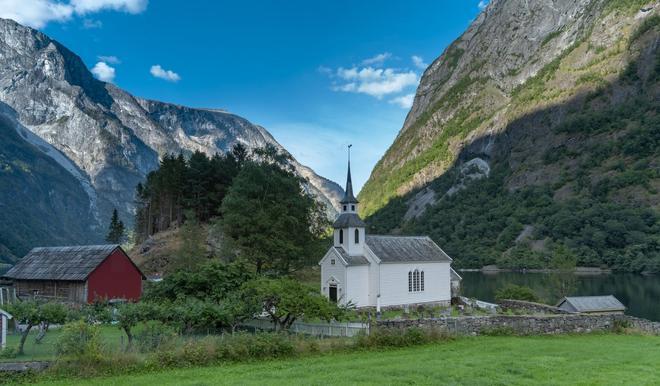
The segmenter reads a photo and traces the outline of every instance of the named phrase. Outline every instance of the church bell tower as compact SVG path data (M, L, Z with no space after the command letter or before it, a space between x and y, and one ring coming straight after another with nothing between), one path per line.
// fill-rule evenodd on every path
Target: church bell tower
M363 246L365 242L365 229L366 225L359 216L357 212L359 201L354 197L350 166L350 152L352 145L348 145L348 164L347 179L344 197L340 202L341 207L340 213L333 225L334 231L334 247L341 247L350 255L363 255Z

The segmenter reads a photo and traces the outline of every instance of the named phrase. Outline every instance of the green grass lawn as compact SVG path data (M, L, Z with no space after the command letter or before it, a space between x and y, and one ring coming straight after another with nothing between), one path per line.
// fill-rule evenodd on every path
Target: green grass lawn
M509 337L484 337L464 338L438 344L401 349L318 355L313 357L244 364L229 364L216 367L170 370L154 373L79 380L68 379L41 383L59 385L178 385L259 384L277 385L378 384L467 384L471 385L514 384L579 384L586 385L615 384L660 385L660 337L629 335L582 335L577 336Z
M9 362L20 361L55 360L55 343L60 333L58 329L50 330L46 335L40 344L35 343L35 339L38 334L38 328L33 328L26 341L24 349L25 354L14 358L0 358L1 361ZM111 349L119 348L121 344L124 333L118 327L110 326L101 326L101 335L105 346ZM7 334L7 347L17 347L21 338L19 334Z

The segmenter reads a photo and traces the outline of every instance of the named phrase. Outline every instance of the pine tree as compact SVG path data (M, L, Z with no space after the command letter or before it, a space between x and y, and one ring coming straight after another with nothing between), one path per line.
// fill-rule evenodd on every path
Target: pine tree
M106 241L113 244L119 244L123 241L124 235L125 230L123 222L119 219L118 215L118 211L114 208L113 212L108 230L108 233L106 237Z

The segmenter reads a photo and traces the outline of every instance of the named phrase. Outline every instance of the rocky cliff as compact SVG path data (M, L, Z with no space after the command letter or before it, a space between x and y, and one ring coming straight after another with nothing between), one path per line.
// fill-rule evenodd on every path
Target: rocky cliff
M91 208L91 219L83 216L80 222L94 224L97 240L99 227L104 227L112 208L117 208L124 221L131 222L135 187L149 172L157 167L160 157L168 153L189 153L199 150L209 154L226 151L239 142L250 148L273 144L283 152L287 151L263 128L253 124L243 118L221 110L197 109L135 97L113 85L95 79L78 56L44 34L6 19L0 19L0 100L5 106L3 114L7 119L14 120L33 141L41 142L49 149L45 153L71 174L88 196L81 201L78 209ZM343 192L338 184L316 175L313 171L293 160L293 167L308 180L308 189L333 212ZM46 238L40 244L65 243L65 241ZM67 228L57 228L66 241ZM20 200L31 200L30 195L15 197ZM6 205L12 205L8 197L2 197ZM81 240L71 237L69 242ZM41 173L36 168L31 173ZM16 252L25 252L23 247Z
M524 257L515 264L511 262L527 253L539 266L548 263L547 251L565 247L577 256L579 264L606 264L629 270L649 269L648 260L660 259L656 235L660 184L658 111L660 58L659 2L644 0L493 0L461 37L427 68L420 82L413 105L396 140L376 166L359 197L374 229L382 231L431 233L467 266L490 263L526 265ZM621 255L636 264L621 265ZM635 217L646 219L637 225Z

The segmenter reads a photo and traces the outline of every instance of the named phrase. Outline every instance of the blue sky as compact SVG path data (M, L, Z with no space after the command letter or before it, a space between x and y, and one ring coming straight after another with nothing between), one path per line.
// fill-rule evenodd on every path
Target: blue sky
M345 177L346 144L353 143L353 173L355 188L361 187L402 126L418 81L425 66L442 53L446 46L463 32L484 6L480 0L348 1L213 1L191 0L0 0L0 15L38 28L76 52L99 78L110 81L138 96L196 107L223 108L265 127L300 161L324 176L343 184Z

